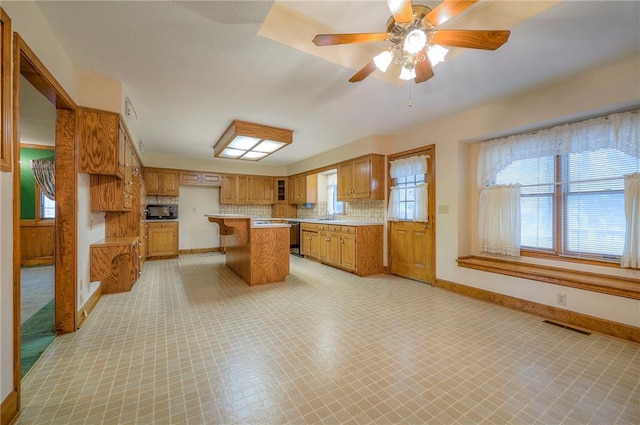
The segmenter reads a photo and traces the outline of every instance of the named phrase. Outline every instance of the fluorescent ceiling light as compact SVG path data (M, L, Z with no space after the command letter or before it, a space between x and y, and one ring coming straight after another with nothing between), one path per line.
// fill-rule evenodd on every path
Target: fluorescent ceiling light
M214 146L214 156L222 158L230 158L250 160L259 160L292 143L292 135L293 131L285 129L247 122L246 121L234 120L219 139Z

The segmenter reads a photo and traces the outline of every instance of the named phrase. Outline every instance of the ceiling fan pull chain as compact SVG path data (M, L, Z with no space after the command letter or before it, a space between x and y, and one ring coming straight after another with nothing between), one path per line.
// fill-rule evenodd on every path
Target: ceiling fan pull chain
M412 83L410 80L408 85L409 87L409 96L408 107L411 108L412 106Z

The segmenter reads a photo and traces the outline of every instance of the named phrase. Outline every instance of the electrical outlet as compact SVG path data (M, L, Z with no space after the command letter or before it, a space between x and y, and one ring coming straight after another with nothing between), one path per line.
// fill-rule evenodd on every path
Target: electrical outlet
M449 205L439 205L438 208L438 213L441 214L449 214Z
M556 303L557 305L566 306L567 300L567 295L563 293L557 293L556 296Z

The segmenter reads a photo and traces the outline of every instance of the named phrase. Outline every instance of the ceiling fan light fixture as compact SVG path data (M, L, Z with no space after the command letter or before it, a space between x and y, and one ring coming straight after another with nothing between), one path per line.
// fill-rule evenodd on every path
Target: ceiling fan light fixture
M394 56L392 52L391 52L387 50L379 54L374 57L374 62L376 66L380 71L385 72L386 72Z
M410 69L404 66L403 66L400 73L399 78L403 80L407 80L407 81L415 78L416 77L416 73L414 68Z
M439 63L443 62L448 52L448 49L436 44L430 46L427 50L427 55L432 67L434 67Z
M404 41L403 46L403 50L410 54L416 54L422 50L425 46L427 42L427 37L424 31L420 29L414 29L407 34Z

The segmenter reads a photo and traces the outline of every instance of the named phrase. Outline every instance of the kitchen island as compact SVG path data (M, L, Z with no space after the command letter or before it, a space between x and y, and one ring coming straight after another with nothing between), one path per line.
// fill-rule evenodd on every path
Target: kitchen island
M226 255L226 265L242 278L248 285L256 285L283 281L290 271L289 244L289 231L290 225L285 223L270 223L252 219L250 216L234 214L205 214L208 220L219 225L220 229L220 235L225 237Z

